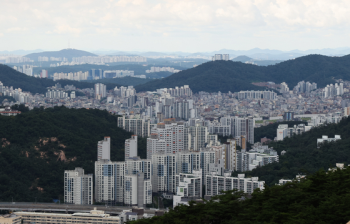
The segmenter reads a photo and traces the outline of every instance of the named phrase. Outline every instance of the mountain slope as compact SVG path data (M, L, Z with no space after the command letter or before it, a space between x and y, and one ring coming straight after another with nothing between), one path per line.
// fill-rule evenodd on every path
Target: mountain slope
M188 85L195 92L201 91L214 92L220 91L225 92L229 91L234 92L242 90L254 90L259 89L251 84L253 82L261 82L272 81L277 83L286 82L291 89L300 81L305 81L316 82L320 88L328 84L333 83L338 79L350 80L350 55L339 57L331 57L319 55L309 55L306 56L282 62L275 65L266 66L258 66L230 61L217 61L204 63L194 68L179 72L161 80L152 81L136 87L137 91L152 91L158 88L168 88L177 86Z
M240 62L224 61L217 61L213 62L208 62L187 70L182 71L160 80L152 81L142 85L136 86L136 91L153 91L159 88L174 88L175 86L190 85L190 88L195 92L203 91L212 92L220 91L225 92L237 90L245 90L250 89L257 90L262 88L251 84L251 80L258 81L262 81L263 73L258 72L255 67L257 66L246 64ZM260 73L261 77L257 77Z
M72 60L73 57L92 56L98 56L94 54L86 51L85 51L73 49L62 49L64 50L56 51L47 51L38 53L34 53L26 55L25 57L27 57L35 61L38 61L38 57L40 56L51 57L64 57L69 59L67 60Z
M42 94L46 92L48 87L54 86L56 83L60 83L62 86L69 85L73 85L80 89L85 88L95 88L93 83L73 81L69 80L64 80L54 81L50 79L42 79L28 76L13 69L8 66L0 64L0 81L6 86L12 86L15 88L20 88L24 91L28 91L34 94L38 93ZM117 85L115 84L107 84L107 89L112 89Z
M0 116L0 139L2 147L0 147L0 201L11 201L11 196L16 201L34 201L36 196L39 201L52 201L52 199L63 199L63 180L64 170L79 167L84 167L86 173L94 173L94 163L97 158L97 141L102 140L106 136L111 136L111 158L113 161L124 160L124 147L125 139L130 138L131 134L117 127L117 116L111 115L107 111L79 109L69 109L62 107L56 107L52 109L37 109L23 113L15 117L8 117ZM145 155L145 147L139 150L141 156ZM146 146L145 142L139 146Z

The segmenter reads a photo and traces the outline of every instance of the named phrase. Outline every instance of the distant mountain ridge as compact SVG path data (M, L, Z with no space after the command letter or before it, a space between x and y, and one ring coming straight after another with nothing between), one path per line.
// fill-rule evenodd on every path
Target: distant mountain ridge
M38 61L38 57L40 56L53 57L64 57L68 59L68 60L72 60L73 57L92 56L96 56L98 55L89 52L80 50L72 49L62 49L64 50L56 51L47 51L38 53L34 53L26 55L25 57L27 57L35 61Z
M253 82L261 82L272 81L277 83L286 82L291 89L300 81L305 81L316 82L320 88L328 84L333 83L338 79L350 80L350 55L339 57L331 57L319 55L308 55L294 60L290 60L279 63L275 65L267 66L258 66L239 62L227 61L211 61L200 65L194 68L182 71L160 80L151 81L142 85L136 86L137 91L153 91L159 88L173 88L176 86L189 85L194 92L204 91L211 92L227 92L229 91L234 92L244 90L251 90L262 89L250 84Z

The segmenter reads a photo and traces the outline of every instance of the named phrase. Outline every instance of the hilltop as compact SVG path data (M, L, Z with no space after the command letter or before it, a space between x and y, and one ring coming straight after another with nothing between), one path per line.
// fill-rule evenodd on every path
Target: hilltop
M47 51L38 53L34 53L26 55L25 57L32 59L30 60L38 61L38 58L39 56L44 57L42 56L49 57L64 57L68 59L68 60L72 60L73 57L92 56L96 56L98 55L89 52L80 50L72 49L62 49L64 50L56 51Z
M20 115L13 117L8 117L0 116L0 139L2 147L0 147L0 162L1 166L0 173L0 201L11 201L11 197L16 201L34 201L36 196L39 201L52 202L52 199L61 199L63 202L63 183L64 170L73 169L76 167L83 167L86 173L94 173L94 163L97 158L97 142L101 140L106 136L111 136L111 159L114 161L120 161L124 160L124 147L125 139L130 138L131 134L117 127L117 116L111 115L107 111L79 109L69 109L62 107L56 107L49 109L35 109L31 111L24 112ZM146 149L144 147L139 149L139 155L145 157ZM140 138L140 147L145 146L145 140Z
M243 90L256 90L260 88L251 84L253 82L261 82L272 81L276 83L286 82L291 89L301 80L318 83L318 87L323 87L330 83L334 83L336 79L350 80L350 55L339 57L331 57L319 55L309 55L279 63L275 65L265 66L257 66L240 62L226 61L213 61L202 64L194 68L188 69L172 75L164 79L152 81L136 87L137 91L153 91L159 88L172 88L176 86L189 85L194 92L204 91L211 92L215 92L219 91L224 92L235 92Z
M73 81L69 80L62 80L54 81L51 79L42 79L28 76L11 68L8 66L0 64L0 81L6 86L12 86L15 88L20 88L24 91L28 91L34 94L37 93L42 94L46 92L48 87L54 86L56 83L60 83L62 86L69 85L73 85L80 89L87 88L95 88L93 83ZM118 84L107 84L107 89L111 89L115 88Z

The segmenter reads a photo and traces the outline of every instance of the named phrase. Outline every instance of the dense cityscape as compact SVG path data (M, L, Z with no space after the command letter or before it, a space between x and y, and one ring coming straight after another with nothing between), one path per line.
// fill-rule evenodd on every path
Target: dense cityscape
M234 0L208 1L181 0L175 1L131 1L119 0L97 1L33 1L2 1L0 5L3 10L0 19L0 224L96 223L105 224L146 224L313 223L350 223L350 48L348 43L350 2L321 0L313 1L238 1Z

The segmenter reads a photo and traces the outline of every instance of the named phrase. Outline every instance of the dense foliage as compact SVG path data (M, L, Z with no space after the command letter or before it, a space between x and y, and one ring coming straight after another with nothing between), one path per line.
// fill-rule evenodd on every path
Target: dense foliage
M345 168L345 169L327 173L321 170L312 175L308 176L299 182L288 183L282 186L278 186L266 187L264 191L257 190L253 193L251 199L242 200L244 193L240 192L229 191L222 195L214 197L210 200L203 203L190 202L189 206L182 205L178 206L171 210L163 216L129 222L129 224L188 224L215 224L244 223L248 224L259 223L284 224L307 223L320 223L324 224L335 223L347 223L350 219L350 210L348 209L350 205L350 167Z
M20 88L24 91L28 91L34 94L38 93L42 94L46 92L48 87L54 86L56 83L60 83L63 87L66 85L73 85L80 89L87 88L95 88L93 83L73 81L69 80L64 80L54 81L50 79L42 79L28 76L13 69L5 65L0 65L0 81L6 86L12 86L15 88ZM111 89L115 88L116 84L107 84L107 89Z
M278 151L279 156L279 163L275 163L260 167L246 173L248 176L256 176L263 180L268 184L272 184L277 183L279 179L292 179L298 174L314 173L321 168L326 169L332 166L336 163L350 163L350 117L345 119L344 119L338 124L327 124L323 126L311 129L311 130L301 135L296 135L290 138L286 138L282 141L272 142L268 145ZM326 135L330 138L334 138L334 135L341 135L341 140L330 143L325 143L319 148L317 148L317 138L322 138L322 135ZM286 155L280 155L282 150L286 151Z
M244 90L257 90L262 88L250 84L253 82L263 82L272 81L277 83L286 82L291 89L301 80L316 82L320 88L328 84L334 83L336 79L350 80L350 55L339 57L331 57L319 55L309 55L279 63L275 65L265 66L258 66L239 62L227 61L220 61L208 62L191 69L186 70L172 75L166 78L146 83L137 87L137 91L149 91L161 88L169 88L177 86L189 85L194 92L204 91L211 92L218 92L216 91L227 92L229 91L234 92Z
M22 114L14 117L8 117L0 116L0 160L1 167L0 172L0 201L11 201L13 196L14 201L35 201L35 196L40 201L52 201L52 199L63 199L63 178L64 170L80 167L84 168L86 173L94 173L94 163L97 157L97 142L101 140L106 136L111 136L111 159L114 161L120 161L124 160L124 147L125 139L130 138L132 134L117 127L117 116L111 115L107 111L79 109L69 109L62 107L57 107L50 109L35 109L26 113L24 107L13 108L25 111ZM139 154L142 158L146 158L146 140L139 137Z
M292 126L297 125L303 123L307 125L307 122L303 121L285 121L283 122L276 122L265 126L259 127L254 129L254 142L260 142L262 137L263 138L265 137L272 140L277 136L277 129L280 124L288 124L289 127L294 127Z

